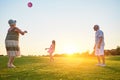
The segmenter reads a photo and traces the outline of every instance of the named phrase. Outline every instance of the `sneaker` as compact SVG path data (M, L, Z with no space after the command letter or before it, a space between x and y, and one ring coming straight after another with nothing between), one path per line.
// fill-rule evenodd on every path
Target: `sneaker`
M96 66L100 66L102 64L99 63L97 64L96 65Z
M11 68L11 65L9 64L7 64L8 68Z
M106 65L105 64L101 64L100 66L105 67Z
M16 68L16 65L15 67L12 63L12 65L8 65L8 68Z
M12 68L16 68L16 66L12 64L12 66L11 64Z
M9 66L8 64L8 68L11 68L10 64Z

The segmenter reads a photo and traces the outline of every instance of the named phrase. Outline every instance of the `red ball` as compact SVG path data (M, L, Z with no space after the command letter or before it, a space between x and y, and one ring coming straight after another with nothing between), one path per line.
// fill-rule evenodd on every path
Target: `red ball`
M32 8L31 7L34 5L30 2L28 2L28 7Z

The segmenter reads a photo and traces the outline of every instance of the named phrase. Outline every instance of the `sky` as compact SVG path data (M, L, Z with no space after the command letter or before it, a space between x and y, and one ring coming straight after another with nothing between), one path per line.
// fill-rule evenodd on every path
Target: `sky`
M17 27L19 27L22 31L26 30L29 32L25 35L20 37L20 44L21 54L24 55L44 55L49 54L43 49L50 46L52 40L56 40L56 52L54 53L63 53L78 52L93 51L95 33L93 29L93 25L97 24L99 25L101 30L104 32L105 42L105 49L113 49L120 45L120 35L119 37L120 31L120 0L0 0L0 54L2 54L6 55L5 42L5 38L9 27L8 22L9 19L13 19L17 20ZM28 2L32 2L33 5L30 9L27 5Z

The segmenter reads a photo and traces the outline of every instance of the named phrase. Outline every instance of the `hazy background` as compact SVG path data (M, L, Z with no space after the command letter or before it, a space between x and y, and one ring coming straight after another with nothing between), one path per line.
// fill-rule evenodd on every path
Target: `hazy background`
M71 49L74 48L75 52L83 52L87 50L91 51L93 50L94 40L94 36L93 25L95 24L99 24L101 29L104 31L105 37L105 49L109 49L116 48L116 46L120 45L120 35L119 37L120 31L120 0L4 0L0 0L0 54L6 54L4 42L7 32L8 27L9 29L8 21L9 19L13 19L17 20L17 26L23 30L27 30L28 32L29 33L24 36L20 37L20 41L21 51L23 55L43 55L48 54L44 50L44 48L49 47L51 43L51 40L56 40L56 53L63 53L67 52L67 49ZM28 7L27 4L30 1L33 3L33 7L31 8Z

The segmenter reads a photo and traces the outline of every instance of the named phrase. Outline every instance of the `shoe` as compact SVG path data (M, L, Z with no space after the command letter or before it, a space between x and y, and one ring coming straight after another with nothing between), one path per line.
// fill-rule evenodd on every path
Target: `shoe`
M101 64L100 66L105 67L106 65L105 64Z
M101 64L99 63L97 64L95 65L97 66L101 66Z
M12 66L11 64L12 68L16 68L16 66L12 64Z
M12 63L12 65L8 65L8 68L16 68L16 65L15 67Z
M12 68L9 64L8 68Z
M8 68L11 68L11 65L9 64L7 64Z

